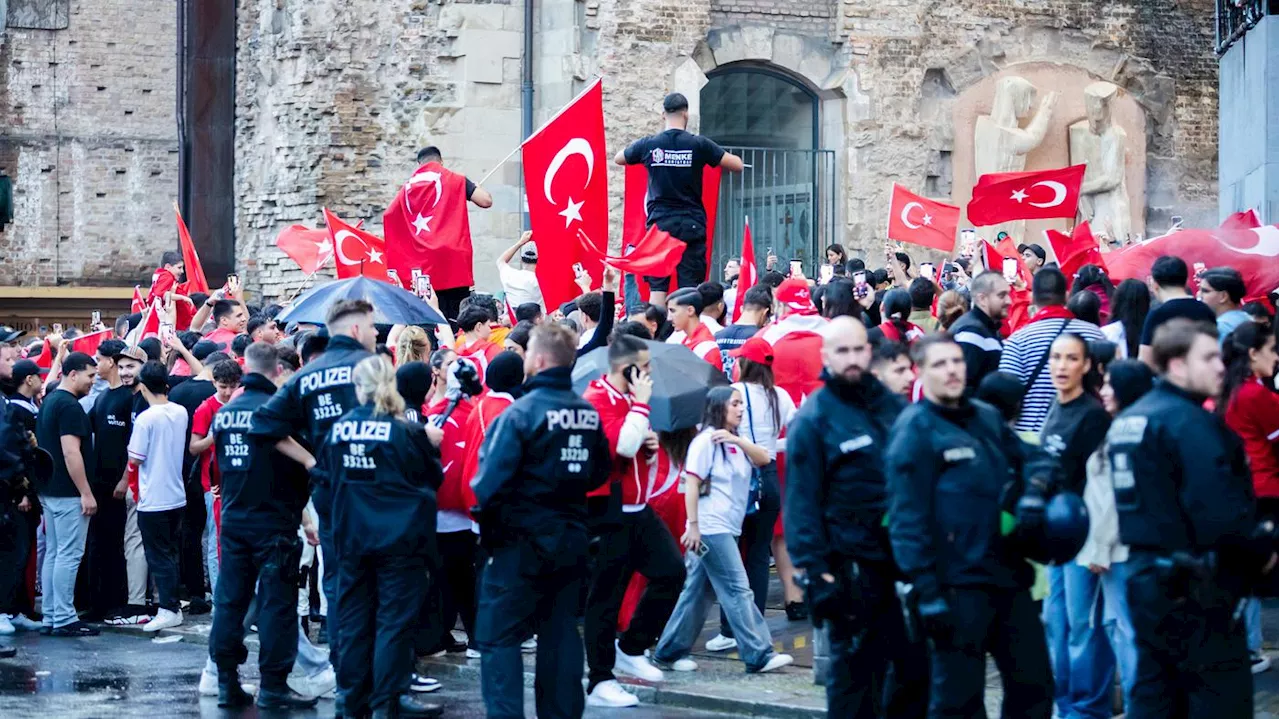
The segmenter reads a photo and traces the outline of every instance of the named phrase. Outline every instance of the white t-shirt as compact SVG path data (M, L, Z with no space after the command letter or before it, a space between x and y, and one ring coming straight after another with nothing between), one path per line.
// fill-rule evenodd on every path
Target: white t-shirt
M139 501L136 510L155 512L183 507L187 504L182 475L183 456L187 445L187 415L185 407L171 402L150 407L136 416L127 451L130 458L139 462Z
M744 451L735 445L725 444L714 444L711 440L712 429L704 429L692 441L686 458L685 471L698 476L703 483L710 483L710 494L698 498L698 517L700 532L705 535L720 534L740 535L746 512L752 467Z
M1103 326L1100 329L1105 338L1116 345L1116 352L1115 359L1127 359L1127 345L1126 334L1124 326L1119 320Z
M506 263L498 262L500 281L503 287L507 302L513 311L520 305L525 303L534 302L545 308L541 291L535 272L514 268Z
M766 391L761 385L738 382L731 385L743 396L744 410L749 406L751 411L749 415L744 411L744 417L738 429L739 435L767 449L771 460L776 458L779 447L779 436L781 429L787 427L796 411L794 403L789 394L777 387L773 390L777 396L780 421L780 427L776 427Z

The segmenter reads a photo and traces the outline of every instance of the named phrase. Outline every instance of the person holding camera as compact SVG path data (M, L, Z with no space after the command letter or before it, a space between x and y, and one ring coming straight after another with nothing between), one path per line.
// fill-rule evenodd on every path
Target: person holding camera
M905 408L891 429L884 463L889 495L889 534L895 560L912 584L908 600L930 645L931 684L929 717L982 717L987 653L993 654L1004 688L1001 716L1048 719L1052 713L1053 684L1045 636L1030 594L1033 572L1014 535L1018 526L1043 526L1044 502L1034 503L1021 477L1024 448L994 407L965 398L966 369L961 347L949 334L941 333L921 338L911 350L923 384L924 400ZM1017 515L1011 528L1007 508L1017 495Z
M836 317L823 332L824 387L809 398L792 421L788 434L788 474L786 506L787 546L796 568L803 569L810 614L815 626L829 625L832 663L827 680L828 716L833 717L868 718L878 716L877 679L893 666L893 683L884 690L883 716L925 717L928 706L928 662L923 641L909 641L895 593L895 581L903 577L895 562L884 523L886 508L885 454L890 428L908 403L869 373L872 353L864 323L852 317Z
M620 707L637 705L639 699L624 690L614 677L614 669L651 681L662 681L663 673L649 662L643 652L657 639L680 594L685 577L684 564L674 538L647 503L650 486L648 464L657 448L657 436L650 428L648 403L654 385L649 373L650 353L644 341L631 336L618 336L609 344L609 373L591 382L583 396L598 411L610 446L612 462L609 483L587 495L593 533L600 539L584 617L584 639L589 669L587 703L592 706ZM648 582L627 630L618 636L616 628L623 597L633 573L640 573Z

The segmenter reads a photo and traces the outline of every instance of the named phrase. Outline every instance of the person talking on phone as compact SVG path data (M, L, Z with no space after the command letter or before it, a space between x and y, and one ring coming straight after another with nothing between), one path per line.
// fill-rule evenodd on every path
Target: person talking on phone
M809 397L789 426L786 511L787 545L794 566L805 571L805 586L813 624L829 626L831 666L826 679L829 717L877 717L876 678L892 666L894 681L885 687L883 715L893 717L925 717L928 706L928 662L924 643L909 641L895 595L895 581L903 577L893 557L884 520L888 508L884 459L892 425L907 404L870 373L873 352L864 323L853 317L836 317L823 332L824 387Z
M708 589L712 590L736 637L739 654L749 673L769 672L793 663L791 655L774 652L769 628L756 605L738 545L749 500L752 469L769 464L769 450L736 433L743 420L745 407L742 393L733 386L713 388L708 394L700 431L689 446L681 478L685 496L686 528L681 541L688 551L688 571L684 587L653 655L656 663L678 672L696 671L698 665L689 655L703 628L711 602L706 601Z
M617 707L638 705L638 697L624 690L614 677L615 669L649 681L661 681L664 673L649 663L643 652L657 639L680 594L686 576L679 546L647 501L650 488L648 465L657 449L658 437L649 427L649 402L653 385L650 375L650 353L643 340L626 335L615 337L609 347L609 373L591 382L583 396L599 412L613 461L608 484L587 494L592 531L600 540L584 618L584 640L589 670L587 703L592 706ZM649 582L627 629L620 637L615 630L623 597L633 572L643 576Z

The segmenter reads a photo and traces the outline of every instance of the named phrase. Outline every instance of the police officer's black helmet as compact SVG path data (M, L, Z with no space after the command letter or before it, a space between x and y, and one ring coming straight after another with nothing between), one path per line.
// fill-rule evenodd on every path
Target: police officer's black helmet
M1021 552L1030 560L1043 564L1063 564L1074 559L1082 548L1087 538L1089 527L1088 511L1080 496L1072 492L1059 491L1045 504L1044 522L1020 537Z

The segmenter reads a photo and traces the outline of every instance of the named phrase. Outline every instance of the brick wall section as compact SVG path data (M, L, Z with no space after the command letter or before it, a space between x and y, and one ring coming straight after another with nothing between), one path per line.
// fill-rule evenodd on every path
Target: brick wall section
M49 286L57 284L128 285L147 281L162 251L177 245L170 205L177 193L177 145L175 120L175 5L165 0L72 0L66 30L7 29L0 43L0 170L14 179L15 221L0 231L0 285Z
M724 27L746 24L767 24L782 30L816 36L832 36L835 29L833 21L838 13L836 0L711 0L711 22L714 27Z

